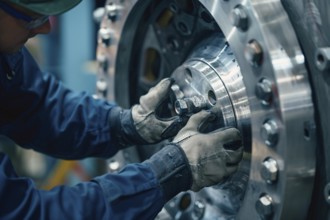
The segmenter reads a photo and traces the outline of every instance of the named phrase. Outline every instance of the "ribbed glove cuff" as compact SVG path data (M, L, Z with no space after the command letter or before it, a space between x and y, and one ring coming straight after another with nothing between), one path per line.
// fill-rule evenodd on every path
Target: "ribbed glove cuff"
M142 139L142 138L138 133L136 130L132 116L131 110L129 109L123 109L120 107L115 107L111 110L109 119L110 127L110 132L112 136L114 143L118 143L116 144L122 149L133 145L146 144L146 141Z
M192 176L189 164L184 152L181 147L174 143L170 143L161 150L154 155L148 160L144 162L149 165L156 175L163 190L167 202L169 200L180 192L185 191L190 189L192 185Z

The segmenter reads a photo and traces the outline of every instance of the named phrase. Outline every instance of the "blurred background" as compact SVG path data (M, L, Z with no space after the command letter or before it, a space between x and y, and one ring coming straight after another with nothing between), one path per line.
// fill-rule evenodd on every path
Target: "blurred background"
M75 91L86 91L91 94L95 94L96 70L95 53L97 45L97 31L100 25L92 13L98 8L104 6L106 0L97 0L93 1L83 1L76 7L63 15L51 17L52 32L47 35L41 35L29 40L26 45L44 72L49 72L55 76L60 80L68 87ZM49 189L59 184L73 185L78 182L88 180L97 175L103 174L106 170L106 161L99 159L93 158L77 161L59 160L36 152L32 150L27 150L17 146L10 140L3 136L0 136L0 148L10 156L17 172L21 176L28 176L35 180L37 187L41 189Z

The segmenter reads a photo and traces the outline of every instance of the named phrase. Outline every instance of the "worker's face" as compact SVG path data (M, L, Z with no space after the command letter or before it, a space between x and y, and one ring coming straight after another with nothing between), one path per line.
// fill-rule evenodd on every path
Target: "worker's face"
M4 11L0 7L0 53L13 53L17 51L26 43L28 39L33 37L39 34L46 34L50 32L51 28L49 21L47 21L42 25L35 28L31 29L26 28L26 22L23 20L14 17ZM14 8L18 11L26 15L30 16L34 18L39 16L41 16L20 7L11 4L10 6Z

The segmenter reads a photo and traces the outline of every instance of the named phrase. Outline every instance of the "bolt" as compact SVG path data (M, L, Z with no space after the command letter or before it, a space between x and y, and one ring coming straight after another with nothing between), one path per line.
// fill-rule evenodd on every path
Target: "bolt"
M207 107L207 103L205 98L203 96L199 95L196 95L191 97L182 99L177 99L175 102L175 112L180 115L187 114L195 113Z
M330 205L330 183L329 183L325 186L324 190L324 194L326 202Z
M204 204L200 201L197 200L194 204L193 213L192 213L194 217L194 219L202 219L203 215L204 217L205 208L206 208Z
M272 98L272 84L269 80L265 79L262 79L261 81L257 83L256 88L256 96L261 100L263 104L268 105L270 102Z
M107 14L109 19L113 22L117 21L119 17L120 11L124 9L123 8L122 6L116 4L110 3L110 4L106 6L106 8Z
M269 158L262 162L261 175L266 182L270 184L276 181L278 176L278 167L277 163L274 159L270 158Z
M279 134L278 133L278 127L276 122L272 120L269 120L263 124L261 128L261 135L265 142L268 146L273 146L277 143Z
M323 48L319 48L316 53L315 55L315 59L316 67L321 71L325 71L330 69L330 47L327 47Z
M272 198L268 195L264 195L260 197L256 203L255 207L256 207L257 212L263 217L270 217L273 213L273 203Z
M187 99L188 103L190 100L194 108L194 110L192 111L196 112L194 111L198 111L202 109L206 106L206 101L204 97L202 96L194 96Z
M175 101L175 112L179 115L183 115L188 113L188 107L187 102L183 99L179 99Z
M110 171L115 172L113 171L117 171L120 167L120 163L118 161L114 160L110 162L108 166L109 166Z
M12 80L16 74L15 71L12 70L12 71L7 72L6 76L8 80Z
M100 7L98 8L93 11L93 16L94 20L97 24L101 23L103 17L105 13L105 9L104 7Z
M230 18L232 25L243 31L246 31L248 27L248 17L246 12L243 6L241 5L237 5L232 11L230 15Z
M98 90L99 91L104 92L107 88L107 84L105 80L104 79L100 79L96 82L96 86Z
M108 28L102 28L99 30L99 34L101 38L103 43L107 46L108 46L112 43L112 39L114 39L114 34L112 30Z
M184 94L183 93L180 89L180 88L177 84L173 84L171 87L171 91L173 95L175 98L176 99L182 99L184 98Z
M263 56L263 53L261 45L255 40L251 40L246 46L245 51L245 58L249 61L251 65L256 66L256 67L261 65L262 60Z

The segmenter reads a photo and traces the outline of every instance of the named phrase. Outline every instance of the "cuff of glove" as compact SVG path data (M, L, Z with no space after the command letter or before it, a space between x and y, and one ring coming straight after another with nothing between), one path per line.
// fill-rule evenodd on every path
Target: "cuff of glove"
M172 198L180 192L185 191L190 189L192 184L192 176L188 160L185 155L182 149L177 144L170 143L161 150L155 154L149 159L144 162L149 165L155 174L160 184L164 194L166 201L170 200Z
M113 142L117 143L121 149L134 145L141 144L146 144L146 141L143 140L136 130L132 116L131 110L129 109L123 109L120 107L114 107L111 111L109 121L111 129L110 130L111 134L113 138Z

